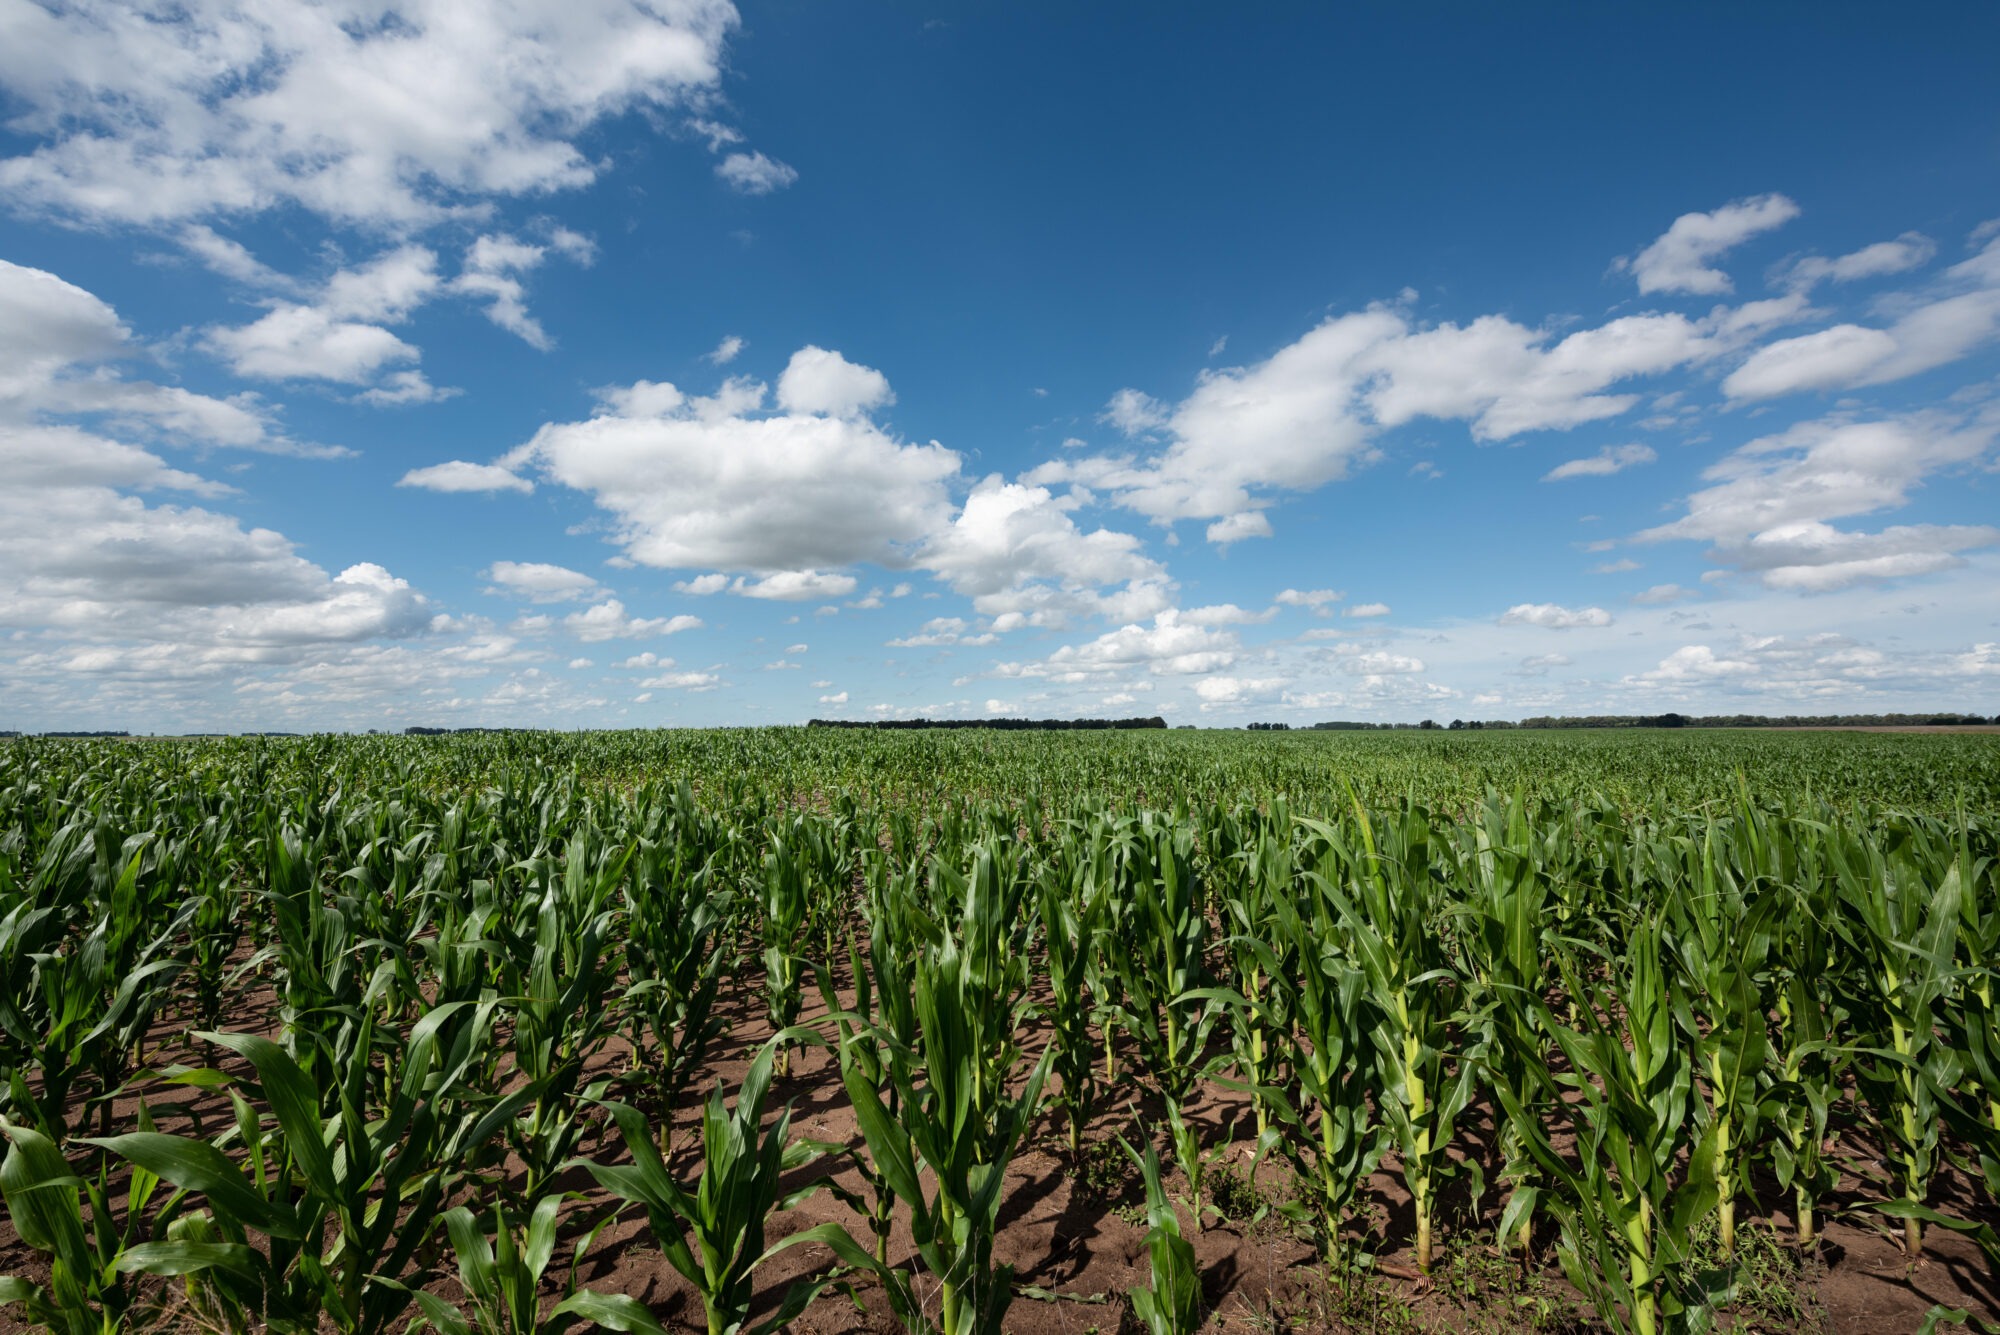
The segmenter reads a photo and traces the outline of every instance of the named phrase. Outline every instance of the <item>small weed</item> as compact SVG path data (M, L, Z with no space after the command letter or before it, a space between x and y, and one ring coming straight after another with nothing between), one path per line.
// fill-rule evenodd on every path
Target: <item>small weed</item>
M1273 1212L1281 1200L1275 1191L1258 1183L1252 1174L1228 1163L1222 1163L1212 1169L1208 1180L1209 1202L1229 1221L1240 1224L1248 1224L1258 1222Z
M1326 1285L1312 1294L1305 1324L1316 1329L1367 1332L1371 1335L1426 1335L1426 1330L1405 1293L1368 1270L1328 1271Z
M1727 1289L1722 1306L1734 1331L1773 1335L1823 1335L1831 1329L1829 1316L1818 1295L1818 1282L1824 1272L1824 1263L1814 1251L1803 1255L1784 1244L1773 1225L1753 1218L1738 1223L1734 1258L1723 1259L1713 1215L1697 1229L1692 1240L1699 1266L1726 1275Z
M1127 1205L1137 1197L1138 1176L1130 1160L1115 1140L1107 1139L1086 1142L1074 1162L1073 1192L1088 1201L1110 1205ZM1138 1220L1143 1221L1144 1212L1142 1204L1137 1213ZM1119 1210L1119 1216L1124 1219L1127 1211Z
M1591 1329L1579 1305L1549 1284L1539 1270L1524 1270L1517 1260L1497 1254L1489 1243L1470 1232L1459 1232L1450 1239L1432 1273L1437 1293L1459 1309L1452 1328L1470 1335L1509 1335L1520 1330L1559 1335Z

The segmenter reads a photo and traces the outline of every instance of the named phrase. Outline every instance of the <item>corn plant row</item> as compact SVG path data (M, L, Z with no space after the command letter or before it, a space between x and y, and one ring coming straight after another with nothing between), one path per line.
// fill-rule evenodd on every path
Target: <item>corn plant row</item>
M0 749L0 1194L39 1277L0 1280L0 1302L51 1330L107 1332L179 1303L217 1330L657 1330L656 1313L585 1282L605 1227L635 1219L698 1297L710 1335L778 1329L811 1304L871 1293L910 1331L999 1332L1018 1285L994 1252L1012 1163L1031 1148L1066 1156L1121 1135L1146 1180L1152 1283L1132 1303L1151 1330L1183 1330L1201 1318L1189 1236L1219 1219L1208 1176L1236 1140L1289 1184L1280 1211L1331 1268L1399 1247L1429 1270L1447 1227L1471 1227L1524 1254L1545 1239L1606 1326L1648 1334L1698 1328L1730 1301L1728 1252L1770 1181L1796 1243L1810 1248L1841 1176L1836 1133L1851 1127L1874 1147L1862 1193L1917 1259L1933 1227L1961 1230L1999 1256L1993 1233L1937 1207L1947 1169L2000 1196L2000 897L1992 800L1900 808L1759 791L1746 776L1702 803L1624 802L1558 775L1469 797L1447 764L1397 798L1369 780L1248 801L1265 756L1201 744L1158 767L1218 765L1215 783L1110 799L1050 772L1005 794L937 793L901 741L874 758L903 768L862 780L866 752L728 733L675 773L633 780L639 743L614 736L593 754L519 738L194 747L29 744ZM860 1127L847 1146L799 1138L772 1097L817 1050ZM1395 1173L1413 1204L1409 1236L1373 1236L1357 1204L1378 1172ZM748 1014L765 1037L734 1089L703 1080ZM823 1189L848 1206L850 1222L774 1231L775 1218ZM766 1263L797 1248L821 1267L760 1305ZM1242 1117L1216 1138L1195 1111L1226 1100ZM1492 1114L1490 1146L1466 1133L1475 1106ZM1443 1217L1454 1195L1474 1201L1473 1224Z

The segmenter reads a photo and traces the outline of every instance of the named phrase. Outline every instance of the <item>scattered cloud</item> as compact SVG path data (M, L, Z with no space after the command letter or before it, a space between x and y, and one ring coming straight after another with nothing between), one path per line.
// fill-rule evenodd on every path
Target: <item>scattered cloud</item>
M1758 349L1723 381L1724 392L1735 400L1762 400L1800 392L1835 390L1895 382L1958 360L2000 335L2000 236L1994 237L1977 255L1951 268L1886 329L1844 322L1813 333L1773 342Z
M686 128L705 140L710 153L719 153L727 146L743 142L745 137L740 130L723 122L701 117L693 117L686 122Z
M683 671L666 673L643 679L639 683L643 688L685 690L691 692L700 692L712 689L721 684L721 679L716 673L696 671Z
M1203 701L1203 707L1243 703L1275 699L1289 682L1283 678L1242 678L1218 675L1203 678L1194 684L1195 694Z
M779 381L777 391L778 406L791 413L824 415L843 419L856 417L896 401L886 378L880 371L848 361L840 353L809 345L794 353Z
M964 619L957 617L939 617L930 619L916 634L887 641L888 646L896 648L937 647L962 645L979 646L994 643L998 637L991 632L968 634L971 625Z
M1676 313L1639 313L1571 332L1532 328L1496 314L1461 324L1416 325L1402 306L1381 304L1328 319L1260 364L1202 372L1188 398L1170 405L1130 388L1113 397L1103 418L1129 435L1165 444L1153 455L1063 456L1030 471L1023 480L1044 485L1063 483L1110 492L1114 502L1157 520L1210 519L1210 541L1221 544L1269 532L1267 492L1316 490L1379 458L1378 435L1421 418L1467 421L1475 440L1503 440L1537 430L1561 430L1623 414L1642 400L1638 393L1608 392L1619 383L1708 362L1804 311L1804 297L1794 295L1739 307L1720 307L1699 320Z
M973 608L1005 630L1024 625L1060 627L1074 619L1095 616L1128 617L1150 615L1166 605L1167 577L1161 564L1144 555L1136 536L1102 528L1087 530L1075 523L1076 501L1043 487L1011 482L992 474L976 484L953 520L913 552L911 560L944 579L955 592L972 597Z
M791 185L798 179L798 172L789 165L771 158L760 151L729 153L715 168L716 175L739 193L752 196L768 195Z
M1137 673L1176 675L1208 674L1232 667L1243 654L1235 634L1181 623L1175 610L1159 611L1151 625L1129 624L1078 645L1065 645L1040 662L995 664L994 672L1002 677L1040 677L1059 682L1078 682L1108 675L1124 677Z
M1571 460L1559 465L1544 475L1542 481L1556 481L1579 477L1611 476L1632 467L1656 462L1658 456L1654 450L1642 443L1603 447L1595 455Z
M1801 210L1789 198L1775 193L1741 199L1708 213L1692 212L1678 217L1665 233L1632 258L1618 260L1616 268L1633 274L1641 294L1661 293L1726 294L1734 288L1729 276L1710 262L1746 241L1796 218Z
M1688 497L1685 516L1635 535L1635 542L1709 541L1711 559L1779 588L1817 593L1861 582L1926 574L1963 564L1963 552L2000 543L2000 529L1983 525L1903 525L1871 533L1839 529L1830 522L1902 507L1930 475L1975 464L1989 453L2000 423L1928 412L1873 420L1851 420L1843 415L1806 422L1742 446L1702 473L1709 485Z
M614 521L614 536L628 559L652 567L745 572L754 578L731 590L769 598L817 584L833 597L853 590L851 577L824 573L863 560L903 565L909 547L944 529L952 509L947 487L959 474L960 457L941 445L902 444L865 416L867 407L891 401L885 378L834 353L808 347L793 358L781 385L782 411L766 411L767 386L751 380L730 380L713 397L688 396L671 384L644 382L603 392L599 414L583 421L548 424L494 466L518 477L527 472L588 494Z
M315 379L365 386L389 365L417 361L420 352L384 326L403 321L441 289L436 253L421 245L406 245L383 254L359 268L339 270L325 281L311 303L277 302L262 318L242 327L210 327L203 336L203 345L241 377L277 380Z
M756 599L783 601L802 601L845 596L855 589L857 582L853 576L807 569L779 571L752 581L739 577L731 582L730 593Z
M539 322L525 310L525 287L520 277L540 266L551 248L522 242L507 233L480 235L466 253L460 274L449 283L450 290L483 302L486 315L496 326L512 333L539 350L549 350L554 343ZM563 248L574 258L581 256L587 264L590 252L572 243Z
M630 617L620 600L614 598L563 618L563 626L580 641L590 643L619 639L662 637L702 627L705 623L699 618L686 614L650 619Z
M1538 604L1518 604L1508 609L1499 619L1500 625L1530 625L1552 630L1605 627L1613 624L1613 616L1602 608L1594 607L1572 609L1551 603Z
M502 465L451 461L446 463L408 470L395 484L400 487L410 487L446 493L488 493L502 491L533 493L535 484Z
M234 496L237 488L171 464L157 450L254 451L337 457L346 451L302 446L283 437L253 397L222 400L122 376L116 364L138 350L112 306L46 271L0 262L0 476L0 642L7 643L9 692L28 692L32 681L69 680L77 695L150 690L169 700L182 686L319 660L330 675L358 661L368 641L413 641L451 632L437 607L407 581L372 561L350 560L335 574L301 556L286 536L200 504ZM459 640L453 652L472 653L471 640Z
M1427 664L1420 658L1383 651L1363 651L1344 644L1338 648L1336 662L1342 671L1356 675L1410 674L1424 672Z
M597 176L601 161L571 141L597 121L640 108L674 108L704 99L719 83L723 44L740 19L726 0L694 0L669 7L591 3L408 7L358 22L340 8L247 6L200 0L177 7L182 21L113 0L81 0L52 9L33 5L13 15L0 70L15 106L9 129L32 147L0 163L0 190L17 209L92 224L161 225L293 206L343 224L390 230L445 220L483 199L537 195L584 186Z
M1129 436L1144 434L1165 427L1169 420L1168 406L1138 390L1127 388L1117 391L1098 418Z
M1782 275L1788 285L1799 288L1809 288L1821 282L1843 283L1904 272L1922 267L1935 256L1936 243L1919 232L1906 232L1895 240L1875 243L1856 251L1831 259L1819 256L1806 256L1793 263Z
M1279 609L1275 606L1261 610L1246 609L1234 603L1225 603L1180 610L1178 620L1184 624L1203 626L1251 625L1269 622L1275 617Z
M488 592L526 598L536 603L580 600L597 594L597 582L588 575L553 564L502 560L494 562L485 575L494 585Z
M1629 683L1685 682L1695 680L1751 674L1757 670L1755 664L1745 659L1720 657L1708 645L1689 645L1676 650L1660 662L1657 668L1625 679Z
M1343 592L1331 589L1301 590L1287 587L1274 596L1274 604L1286 606L1304 607L1321 613L1330 604L1340 601L1344 596Z

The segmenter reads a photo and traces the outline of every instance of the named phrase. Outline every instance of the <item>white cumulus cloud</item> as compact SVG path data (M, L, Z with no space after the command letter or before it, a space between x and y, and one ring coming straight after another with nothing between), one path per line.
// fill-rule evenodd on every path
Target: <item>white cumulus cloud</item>
M656 618L637 618L630 616L621 600L614 598L563 618L563 626L578 639L586 643L594 643L617 639L661 637L699 628L705 625L700 618L685 614Z
M1806 256L1795 262L1785 274L1785 281L1796 287L1805 288L1827 281L1842 283L1899 273L1918 268L1930 261L1936 253L1936 243L1920 233L1907 232L1894 240L1879 242L1831 259L1820 256Z
M1962 552L2000 543L2000 529L1982 525L1901 525L1870 533L1838 529L1830 522L1902 507L1929 476L1944 470L1972 465L1991 450L1996 428L1991 422L1966 422L1935 412L1872 420L1826 419L1806 422L1741 446L1702 474L1707 486L1688 497L1684 516L1636 535L1638 541L1694 540L1711 542L1711 559L1754 575L1769 586L1819 592L1865 581L1927 574L1962 564Z
M1722 383L1725 393L1737 400L1760 400L1798 392L1834 390L1894 382L1957 361L2000 336L2000 236L1995 236L1975 256L1952 267L1913 301L1903 301L1901 315L1885 329L1844 322L1816 332L1775 342L1758 349Z
M952 509L946 486L959 474L960 456L941 445L902 444L862 414L866 406L887 401L887 383L875 372L818 349L805 349L788 370L788 405L776 414L763 408L768 389L755 381L729 381L713 397L686 396L673 386L647 382L602 394L602 411L583 421L546 424L529 443L492 465L518 476L528 472L588 494L610 515L626 558L653 567L742 572L755 577L734 590L759 596L793 596L816 580L828 595L852 591L851 577L829 573L863 560L900 565L908 548L945 527ZM416 486L432 471L418 470Z
M591 576L555 564L501 560L489 567L486 576L495 586L488 591L527 598L535 602L552 602L576 600L593 596L597 590L597 583Z
M1530 625L1552 630L1605 627L1614 623L1611 614L1599 607L1572 609L1552 603L1524 604L1514 605L1499 617L1499 625Z
M1203 371L1189 396L1170 406L1134 390L1119 393L1104 416L1127 433L1165 444L1151 455L1067 455L1031 470L1023 481L1107 490L1115 502L1159 521L1211 519L1208 538L1218 545L1269 533L1268 492L1315 490L1378 458L1380 433L1425 418L1466 421L1478 440L1503 440L1531 431L1565 429L1623 414L1641 401L1638 393L1609 391L1625 382L1712 360L1772 326L1798 317L1804 300L1796 295L1736 308L1721 307L1697 320L1673 312L1630 315L1561 335L1489 315L1464 324L1416 325L1401 307L1384 305L1332 317L1259 364Z
M794 353L778 382L777 399L780 407L791 413L827 415L842 418L853 417L895 402L887 379L879 370L850 362L838 352L809 345Z
M1729 276L1710 262L1753 237L1783 225L1799 215L1798 205L1783 195L1773 193L1739 200L1707 213L1691 212L1678 217L1665 233L1631 259L1619 261L1619 266L1632 272L1641 293L1680 292L1704 295L1725 294L1733 289Z
M571 140L595 121L640 107L673 108L703 98L718 84L723 44L739 18L727 0L637 6L624 0L527 0L489 5L407 0L366 9L275 0L78 1L57 7L16 6L0 46L0 77L16 106L9 129L31 147L0 163L0 190L19 207L95 222L152 224L296 206L339 222L387 228L432 222L483 198L539 194L586 185L601 163Z

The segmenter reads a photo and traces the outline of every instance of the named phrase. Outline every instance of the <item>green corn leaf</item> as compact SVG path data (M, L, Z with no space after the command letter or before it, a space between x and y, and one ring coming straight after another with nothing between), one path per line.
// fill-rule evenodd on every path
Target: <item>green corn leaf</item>
M306 1236L302 1225L289 1209L268 1200L251 1186L236 1165L210 1143L158 1133L137 1132L109 1138L83 1140L131 1162L182 1189L204 1194L219 1216L269 1236L300 1242Z

